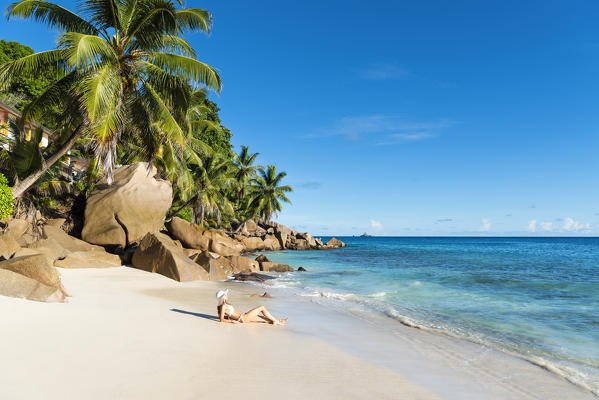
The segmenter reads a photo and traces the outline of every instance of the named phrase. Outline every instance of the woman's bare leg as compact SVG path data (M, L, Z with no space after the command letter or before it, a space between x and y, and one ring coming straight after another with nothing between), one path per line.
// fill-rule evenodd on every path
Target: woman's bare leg
M244 320L247 322L261 322L263 319L270 323L275 324L281 324L282 322L272 316L268 310L264 306L260 306L248 311L244 315Z

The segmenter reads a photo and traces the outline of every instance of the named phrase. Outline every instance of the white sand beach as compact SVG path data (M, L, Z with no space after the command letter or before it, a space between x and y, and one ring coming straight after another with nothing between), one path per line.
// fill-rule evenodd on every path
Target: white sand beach
M178 283L162 276L124 267L107 269L61 270L63 281L72 296L66 304L48 304L4 297L0 298L0 312L3 322L0 331L0 399L243 399L274 398L293 399L320 398L435 399L439 397L386 368L380 367L339 350L320 340L291 333L291 329L254 324L242 325L222 324L215 320L215 292L220 285L210 282ZM263 303L263 299L250 298L253 288L237 284L230 300L243 309Z
M357 314L343 313L314 304L275 297L271 299L253 298L249 294L261 292L260 287L236 283L195 282L182 284L159 275L125 267L104 269L60 270L64 285L72 296L65 304L48 304L4 297L0 298L1 325L0 334L0 398L5 399L297 399L481 399L593 399L591 394L550 373L522 360L488 351L481 354L481 347L404 326L385 318L366 319ZM238 308L245 310L263 303L277 316L291 318L287 326L221 324L216 320L215 291L224 286L232 288L230 300Z

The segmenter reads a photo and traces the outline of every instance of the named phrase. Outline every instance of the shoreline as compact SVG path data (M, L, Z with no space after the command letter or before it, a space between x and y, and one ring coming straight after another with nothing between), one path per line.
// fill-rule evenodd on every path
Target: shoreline
M447 399L553 399L557 400L565 398L596 399L597 395L582 385L572 381L560 374L519 355L505 352L487 345L449 334L441 330L425 329L407 324L383 312L372 309L365 309L356 303L356 307L335 306L336 300L323 304L318 302L319 297L306 297L289 294L288 288L271 288L263 284L249 284L268 290L284 303L292 310L301 304L316 308L318 312L337 321L333 328L323 332L304 321L303 333L324 339L328 343L354 355L397 372L401 375ZM363 337L381 345L374 348L371 344L363 343Z
M404 326L381 314L352 310L336 309L285 294L285 289L242 282L190 282L181 284L164 277L127 267L105 269L60 270L65 286L73 293L67 303L46 304L11 298L0 298L0 311L6 316L0 336L0 350L4 356L0 385L7 398L64 398L65 393L82 398L204 398L269 398L273 397L294 398L356 398L465 399L521 399L596 398L591 394L549 372L514 357L489 350L482 353L480 345ZM242 311L263 303L276 317L291 317L288 326L281 328L257 324L245 325L221 324L216 321L214 293L221 287L231 288L231 302ZM249 297L255 293L262 293L264 288L274 295L272 299ZM34 376L37 385L25 386L19 383ZM519 387L523 378L529 389ZM275 394L266 385L276 387Z

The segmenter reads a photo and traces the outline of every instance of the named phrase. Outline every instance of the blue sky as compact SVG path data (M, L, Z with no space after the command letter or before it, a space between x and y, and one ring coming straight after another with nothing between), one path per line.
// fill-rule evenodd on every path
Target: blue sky
M221 109L221 118L234 134L234 145L249 144L252 150L260 152L259 163L273 163L288 173L287 183L295 186L292 202L279 216L278 221L317 234L450 235L599 235L599 89L599 3L587 1L368 1L308 1L296 2L188 1L188 6L207 8L214 14L213 34L189 36L201 59L218 68L225 84L221 96L214 96ZM43 26L12 22L0 24L0 39L17 40L41 51L53 47L56 34L48 34ZM73 1L58 2L72 8Z

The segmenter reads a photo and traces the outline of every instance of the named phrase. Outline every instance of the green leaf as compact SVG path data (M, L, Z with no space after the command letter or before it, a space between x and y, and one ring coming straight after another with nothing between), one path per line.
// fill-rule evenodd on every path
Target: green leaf
M15 18L33 19L46 24L51 28L57 28L63 31L69 31L90 34L97 34L98 30L90 23L78 15L65 8L51 2L35 0L22 0L9 5L6 12L8 19Z
M220 92L222 85L221 79L216 70L212 67L193 58L174 54L165 53L151 52L148 57L148 61L164 70L168 73L193 82L197 84L203 85L217 92Z

